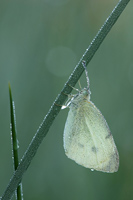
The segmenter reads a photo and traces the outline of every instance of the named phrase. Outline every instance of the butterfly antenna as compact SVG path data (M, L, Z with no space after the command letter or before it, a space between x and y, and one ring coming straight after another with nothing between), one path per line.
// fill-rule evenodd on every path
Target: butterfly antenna
M82 63L83 67L84 67L87 81L87 88L89 91L89 79L88 72L86 66L86 61L83 60Z

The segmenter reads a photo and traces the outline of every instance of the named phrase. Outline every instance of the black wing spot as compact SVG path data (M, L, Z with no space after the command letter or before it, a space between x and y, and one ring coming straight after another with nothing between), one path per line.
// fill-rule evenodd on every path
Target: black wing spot
M109 134L104 138L106 139L110 138L111 134L111 132L109 132Z
M98 147L97 149L94 145L92 148L92 152L97 153L98 151Z

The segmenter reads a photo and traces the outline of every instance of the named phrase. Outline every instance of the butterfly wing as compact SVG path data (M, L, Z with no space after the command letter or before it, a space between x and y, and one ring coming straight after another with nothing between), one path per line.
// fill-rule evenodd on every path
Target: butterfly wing
M117 149L110 131L105 119L101 113L91 101L84 101L84 103L80 106L74 106L70 107L70 111L69 111L67 120L65 125L64 136L64 147L66 154L69 158L73 160L77 163L85 167L97 170L99 171L108 172L112 173L117 171L119 166L119 157Z

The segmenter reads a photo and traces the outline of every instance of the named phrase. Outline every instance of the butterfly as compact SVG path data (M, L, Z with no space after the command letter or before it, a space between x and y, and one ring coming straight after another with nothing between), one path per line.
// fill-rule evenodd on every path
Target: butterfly
M119 155L113 137L106 121L99 109L90 101L90 92L89 79L85 61L83 61L82 64L85 70L86 77L87 81L87 87L78 92L77 94L72 96L68 101L67 105L62 107L62 109L68 107L70 108L66 122L64 130L64 134L63 139L65 152L68 157L73 160L80 165L85 166L83 167L89 168L93 171L94 170L110 173L117 172L119 165Z

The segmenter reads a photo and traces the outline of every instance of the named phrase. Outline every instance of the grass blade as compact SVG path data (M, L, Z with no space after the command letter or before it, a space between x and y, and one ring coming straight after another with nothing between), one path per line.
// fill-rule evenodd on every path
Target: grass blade
M19 146L17 138L16 122L15 107L15 105L13 100L12 98L11 87L9 82L9 91L10 107L10 114L11 122L10 126L11 136L12 152L12 157L14 166L14 170L16 170L19 164L18 152ZM20 183L17 188L16 195L16 199L19 200L23 200L23 197L22 184Z

